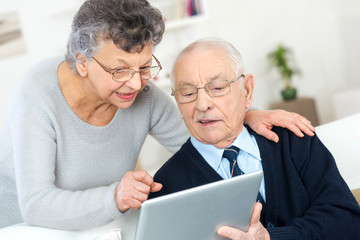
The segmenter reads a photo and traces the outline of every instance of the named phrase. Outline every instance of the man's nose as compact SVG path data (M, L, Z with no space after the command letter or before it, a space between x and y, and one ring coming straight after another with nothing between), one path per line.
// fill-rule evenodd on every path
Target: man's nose
M196 107L198 110L203 112L206 111L212 107L212 99L208 94L205 89L206 88L199 88L198 90L196 102Z

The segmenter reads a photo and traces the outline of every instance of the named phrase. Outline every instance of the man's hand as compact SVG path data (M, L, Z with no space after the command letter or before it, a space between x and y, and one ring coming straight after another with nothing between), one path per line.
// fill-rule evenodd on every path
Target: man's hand
M150 192L156 192L162 189L162 184L154 182L152 177L147 172L138 170L140 171L133 171L127 172L116 189L115 198L116 206L121 212L125 212L131 208L138 209L140 208L142 203L147 199Z
M223 226L218 229L217 233L221 236L234 240L270 240L270 236L268 232L263 226L260 221L260 215L262 208L262 207L261 203L257 202L254 207L248 231L244 232L238 229L226 226Z
M310 136L314 135L315 128L311 124L311 122L304 117L296 113L289 112L282 110L251 110L246 113L244 123L250 126L250 128L260 135L261 135L272 141L277 142L279 141L279 137L271 130L273 126L277 126L281 127L286 128L295 133L299 138L304 136L303 132Z

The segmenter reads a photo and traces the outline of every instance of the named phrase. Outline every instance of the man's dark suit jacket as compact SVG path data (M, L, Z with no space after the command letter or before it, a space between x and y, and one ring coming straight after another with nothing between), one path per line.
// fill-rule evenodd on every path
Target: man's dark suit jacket
M269 232L272 240L282 239L286 240L293 239L299 240L314 239L335 240L360 239L360 208L354 197L339 172L333 157L317 136L300 138L286 129L276 127L272 129L278 134L280 140L277 144L257 134L248 127L249 133L255 137L260 150L264 175L266 198L266 203L262 210L261 221ZM222 180L221 176L208 164L188 140L175 155L168 160L158 171L154 176L154 180L163 184L163 189L156 193L151 193L149 197L152 198L209 183ZM339 139L339 141L346 141L346 139Z

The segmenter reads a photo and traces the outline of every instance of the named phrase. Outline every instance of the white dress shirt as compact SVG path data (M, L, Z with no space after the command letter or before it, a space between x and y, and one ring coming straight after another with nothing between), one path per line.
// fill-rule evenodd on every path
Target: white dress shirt
M245 174L248 173L260 170L262 170L262 162L259 149L255 137L250 135L246 127L244 126L242 131L232 144L240 149L237 160L237 163L239 167ZM219 149L212 145L206 144L200 142L195 138L191 136L191 142L193 145L213 169L224 179L231 178L230 165L228 160L222 157L224 149ZM264 179L263 177L260 187L259 191L263 198L266 202Z

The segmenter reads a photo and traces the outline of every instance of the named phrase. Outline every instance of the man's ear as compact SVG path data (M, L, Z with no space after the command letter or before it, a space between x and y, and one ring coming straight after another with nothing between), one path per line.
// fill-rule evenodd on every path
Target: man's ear
M246 107L247 109L251 108L252 100L253 96L254 84L254 78L252 74L246 74L244 78L244 84L246 103Z
M183 115L180 110L180 106L178 102L175 100L177 106L179 111L180 111L181 115L181 119L183 119ZM174 90L174 87L171 87L171 92L175 91ZM173 95L174 99L175 99L175 98Z
M86 77L87 73L88 73L87 68L87 60L82 54L78 53L76 56L76 66L77 70L80 75L80 76L85 77Z

